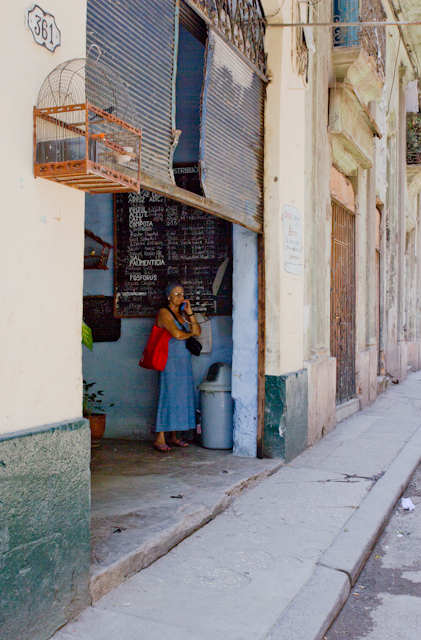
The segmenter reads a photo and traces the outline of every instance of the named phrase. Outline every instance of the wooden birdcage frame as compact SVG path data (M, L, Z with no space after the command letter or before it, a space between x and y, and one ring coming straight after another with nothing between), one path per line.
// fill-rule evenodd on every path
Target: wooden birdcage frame
M34 109L34 175L93 194L104 193L139 192L140 186L140 156L142 131L119 117L120 111L126 116L129 112L127 96L119 101L117 81L108 77L109 70L102 65L83 59L77 59L60 65L48 77L41 90L38 105ZM111 105L103 109L90 99L74 101L83 94L96 99L97 103ZM54 86L54 74L59 71L59 79ZM43 89L46 85L53 88L48 93ZM67 73L67 80L63 81L63 68ZM115 100L113 105L110 96Z

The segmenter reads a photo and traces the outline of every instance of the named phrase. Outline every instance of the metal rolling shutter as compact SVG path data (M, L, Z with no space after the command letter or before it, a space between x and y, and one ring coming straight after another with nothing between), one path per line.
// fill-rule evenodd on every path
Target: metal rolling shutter
M101 60L120 76L127 86L134 105L136 121L132 124L142 128L141 170L151 176L167 182L173 182L171 163L171 148L173 141L174 117L174 53L176 46L178 11L178 0L160 0L158 11L156 2L148 0L121 0L117 3L113 0L87 0L87 46L94 44L98 45L102 51Z
M246 221L246 226L256 229L261 228L263 217L263 123L265 86L263 81L213 29L209 29L205 75L202 102L202 124L200 150L200 162L202 185L206 197L229 208Z

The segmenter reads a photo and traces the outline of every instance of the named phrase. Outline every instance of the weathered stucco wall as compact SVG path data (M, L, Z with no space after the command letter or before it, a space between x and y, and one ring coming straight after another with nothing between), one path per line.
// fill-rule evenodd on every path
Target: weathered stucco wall
M85 54L86 0L75 0L71 3L52 0L42 7L55 16L62 43L53 54L35 42L26 24L26 10L34 6L20 1L2 4L2 52L8 52L7 62L2 64L0 73L3 92L0 104L0 116L3 124L0 169L1 212L0 217L0 269L2 276L0 307L1 362L0 367L0 543L2 558L1 569L0 637L10 640L45 640L60 626L88 604L89 554L89 480L90 432L86 421L82 419L81 333L84 233L84 193L41 179L33 179L33 108L44 79L61 62Z
M266 348L265 383L266 389L264 450L266 455L290 459L302 451L307 445L307 405L308 383L307 371L303 372L305 319L304 310L304 283L306 234L305 186L306 88L305 77L297 72L295 53L293 47L295 32L289 28L284 29L278 24L291 21L293 2L268 2L263 4L269 21L266 36L266 49L268 56L268 74L271 80L267 88L265 123L265 194L264 198L265 214L264 220L266 287ZM300 238L300 268L293 273L285 267L287 255L285 245L286 237L295 231ZM287 218L283 222L283 217L287 212L286 207L291 214L300 218L299 229L294 230Z
M39 90L46 76L60 63L85 52L86 0L75 0L71 3L49 0L47 10L54 15L61 34L61 45L53 54L35 42L26 24L26 10L32 6L20 1L2 4L2 23L7 26L2 33L2 50L9 53L9 62L1 67L1 83L4 90L0 106L0 115L3 125L0 167L1 229L0 271L3 275L0 302L0 334L2 338L0 381L1 393L0 434L80 416L82 395L81 358L82 279L83 271L83 221L84 193L41 179L33 179L33 108L36 103Z
M290 21L292 6L290 0L283 3L279 13L269 21L266 36L266 50L268 54L268 74L272 79L267 88L265 123L265 216L264 222L266 277L266 375L276 375L302 369L303 363L303 333L304 329L303 306L303 275L288 274L284 267L282 209L284 205L291 205L299 211L301 218L302 240L302 259L305 242L304 237L305 212L304 207L305 177L305 95L306 87L302 77L295 73L291 63L291 44L292 30L275 27L281 21Z
M333 79L333 70L331 56L331 30L318 28L313 30L316 52L309 55L308 86L306 93L306 135L305 168L307 178L305 185L305 205L307 213L305 221L305 278L304 301L304 349L305 365L308 371L308 443L312 444L336 426L335 404L336 380L336 360L330 357L330 328L331 246L332 220L331 215L330 180L332 161L331 142L327 126L329 101L329 84ZM317 6L318 21L330 21L330 8L327 4Z
M308 83L294 71L294 29L275 26L281 22L291 22L292 2L268 1L264 4L268 19L266 43L270 81L267 94L265 159L266 321L267 428L279 427L273 380L278 376L306 367L308 372L308 442L312 443L335 426L336 361L331 356L330 332L331 258L332 215L329 176L332 165L351 180L356 193L355 240L356 269L355 284L355 375L357 402L354 406L366 406L376 399L380 382L377 376L386 372L400 381L406 377L407 363L414 368L419 366L419 267L415 267L420 244L417 226L421 175L414 170L405 180L406 148L405 97L406 83L415 76L404 43L399 44L400 32L394 28L386 29L386 83L364 47L332 47L332 30L322 28L312 29L316 52L308 52ZM303 225L303 278L287 276L284 269L283 250L282 207L287 202L301 210ZM322 3L310 9L310 21L330 22L331 3ZM377 206L381 209L380 237L377 241ZM389 6L385 6L389 20L394 18ZM279 451L283 444L278 441L273 447Z
M385 217L385 256L383 277L385 285L384 300L383 329L386 373L394 379L400 381L405 380L407 373L407 347L405 331L405 310L410 301L405 298L411 288L410 282L413 276L405 269L406 237L406 212L408 205L408 194L406 168L406 115L405 94L407 82L411 79L412 69L404 47L399 42L399 32L389 28L387 35L387 68L385 93L388 97L387 108L387 169L386 173L387 185L384 213Z

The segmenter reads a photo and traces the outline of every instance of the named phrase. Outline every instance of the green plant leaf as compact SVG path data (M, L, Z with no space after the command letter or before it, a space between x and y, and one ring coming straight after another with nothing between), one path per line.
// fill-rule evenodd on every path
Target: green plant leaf
M90 417L92 413L105 413L105 409L102 405L103 399L100 397L103 396L104 392L103 390L93 391L95 390L89 391L96 384L95 382L89 383L85 380L83 380L83 415L86 417ZM114 406L114 403L107 405L110 407Z
M90 327L83 321L82 322L82 344L83 344L92 351L93 347L93 342L92 331ZM93 385L88 385L91 386Z

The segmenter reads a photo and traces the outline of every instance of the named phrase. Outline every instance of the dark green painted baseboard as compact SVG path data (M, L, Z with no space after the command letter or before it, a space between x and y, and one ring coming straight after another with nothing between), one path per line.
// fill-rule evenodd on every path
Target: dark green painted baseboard
M46 640L58 628L89 604L88 590L90 545L89 534L90 504L90 437L89 422L82 420L38 428L0 437L0 637L9 640Z
M284 458L287 463L297 456L307 447L308 413L308 370L302 370L280 376L265 376L265 417L264 440L264 453L267 457L276 458Z

